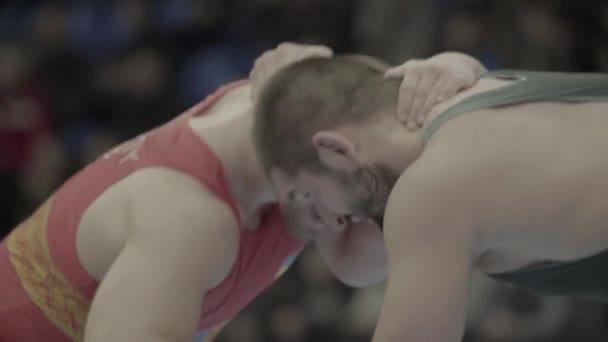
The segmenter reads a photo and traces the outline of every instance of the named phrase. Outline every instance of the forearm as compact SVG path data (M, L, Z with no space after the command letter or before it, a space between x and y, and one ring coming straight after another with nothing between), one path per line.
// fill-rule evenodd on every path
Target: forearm
M394 186L386 207L384 219L384 231L390 268L383 306L373 341L378 342L406 341L415 342L458 342L462 340L465 323L469 284L474 258L476 231L472 228L469 210L471 204L458 196L468 187L468 179L459 177L459 169L456 165L449 169L450 177L444 177L447 168L437 168L437 164L422 160L407 170Z
M478 79L482 75L488 71L484 65L480 61L473 57L469 55L459 52L454 52L451 51L447 52L443 52L435 55L430 58L430 60L435 60L444 62L457 63L461 63L469 68L475 75Z

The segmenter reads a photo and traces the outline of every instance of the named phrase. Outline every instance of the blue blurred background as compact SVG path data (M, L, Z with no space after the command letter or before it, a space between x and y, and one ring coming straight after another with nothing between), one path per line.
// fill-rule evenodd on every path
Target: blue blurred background
M326 44L339 52L354 52L375 55L395 64L448 49L471 53L490 68L504 67L570 71L604 71L608 69L608 2L599 0L574 1L388 0L238 0L6 1L0 2L0 236L6 234L66 178L113 145L175 116L226 82L246 77L256 56L283 41ZM314 250L307 250L284 278L246 310L225 331L220 340L230 342L370 341L381 303L384 286L355 291L339 284L329 273ZM546 341L608 341L608 311L604 305L556 298L544 298L498 285L482 276L476 276L471 295L469 327L466 342Z

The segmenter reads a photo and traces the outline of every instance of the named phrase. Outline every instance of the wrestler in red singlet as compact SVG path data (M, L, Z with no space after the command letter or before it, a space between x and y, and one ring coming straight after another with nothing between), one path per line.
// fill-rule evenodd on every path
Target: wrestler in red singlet
M190 118L205 111L217 99L243 82L237 82L224 87L188 111L164 125L137 137L113 149L74 176L50 197L33 215L18 226L0 245L0 342L17 341L40 341L57 342L82 340L87 314L98 284L83 268L76 251L76 230L86 209L106 190L122 179L139 170L152 167L170 168L195 177L231 208L238 220L238 212L218 158L211 150L192 130L188 124ZM240 244L238 257L229 274L218 286L207 292L195 342L210 341L221 327L284 271L303 247L303 243L293 239L283 225L276 206L264 218L259 228L253 231L240 230Z

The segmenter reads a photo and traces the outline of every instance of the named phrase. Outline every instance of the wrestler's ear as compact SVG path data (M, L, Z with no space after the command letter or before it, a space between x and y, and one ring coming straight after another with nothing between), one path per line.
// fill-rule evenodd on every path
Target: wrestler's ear
M321 162L331 169L343 171L356 171L359 167L359 161L355 153L355 146L349 139L339 133L331 131L320 131L313 135L312 142L318 153Z

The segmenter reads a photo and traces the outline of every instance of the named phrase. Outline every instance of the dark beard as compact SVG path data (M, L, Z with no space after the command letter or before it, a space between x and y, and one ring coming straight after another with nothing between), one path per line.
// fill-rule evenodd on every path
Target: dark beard
M292 203L289 202L282 205L281 208L282 215L287 229L294 238L301 241L308 241L312 238L311 232L313 231L313 227L311 227L305 224L305 220L303 218L306 214L303 210Z
M355 174L342 177L341 181L351 195L353 200L351 201L350 206L356 214L362 215L370 218L382 228L384 212L390 194L400 175L384 165L377 165L369 167L364 167L358 170Z

